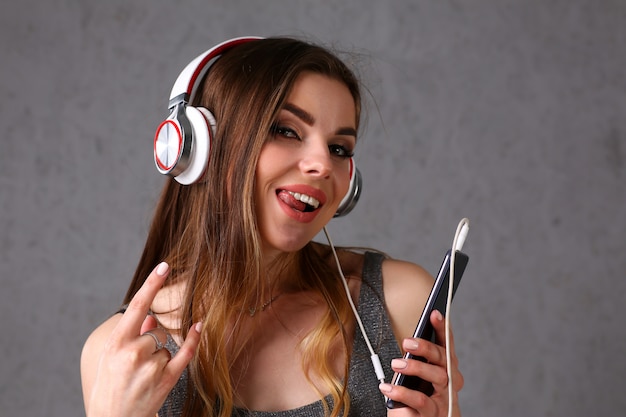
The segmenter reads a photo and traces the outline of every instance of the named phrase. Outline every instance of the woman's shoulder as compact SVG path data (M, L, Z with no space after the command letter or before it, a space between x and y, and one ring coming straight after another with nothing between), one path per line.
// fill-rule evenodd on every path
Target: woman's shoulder
M114 314L99 325L91 332L85 341L82 352L83 360L87 360L97 358L100 354L111 334L119 322L122 316L121 312Z
M360 278L362 276L364 267L368 266L377 269L382 266L382 271L386 284L394 288L402 284L410 283L420 286L425 285L432 286L433 280L432 276L421 266L414 263L393 258L381 251L368 248L350 248L339 248L337 251L341 267L345 274ZM327 256L327 262L334 265L335 261L329 250Z
M96 377L99 360L113 331L121 318L123 314L114 314L93 330L87 338L82 349L80 363L80 368L82 388L85 394L90 393ZM87 401L88 395L85 395L85 401Z
M399 342L404 338L411 336L420 315L425 305L434 281L432 276L422 267L414 263L395 259L388 258L383 261L382 268L384 298L394 332Z
M355 278L360 282L365 274L375 274L378 270L382 276L382 289L386 309L395 335L399 343L403 338L411 336L428 298L434 281L433 277L420 265L407 261L395 259L384 253L373 249L351 248L341 248L338 253L342 269L348 279ZM377 279L372 276L367 279Z

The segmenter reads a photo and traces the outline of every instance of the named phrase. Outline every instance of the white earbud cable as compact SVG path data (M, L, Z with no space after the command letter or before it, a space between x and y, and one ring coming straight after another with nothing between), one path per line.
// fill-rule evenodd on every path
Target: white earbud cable
M454 272L456 256L456 252L461 250L463 246L469 230L469 221L467 218L463 218L459 223L456 230L453 241L450 259L450 273L449 284L446 303L445 330L446 356L446 364L448 379L448 417L452 417L453 405L452 375L451 366L451 351L449 348L451 340L450 323L450 313L455 277Z
M323 228L324 232L335 259L340 276L341 276L343 285L346 292L349 303L356 319L357 323L364 338L371 356L370 358L374 367L375 372L378 379L381 383L384 383L385 375L378 355L374 351L365 330L362 322L352 299L348 284L343 272L334 246L325 226Z

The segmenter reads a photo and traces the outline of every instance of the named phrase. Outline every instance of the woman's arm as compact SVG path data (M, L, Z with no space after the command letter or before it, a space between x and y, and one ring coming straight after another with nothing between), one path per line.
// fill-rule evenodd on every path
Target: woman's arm
M381 384L380 390L389 398L407 405L406 407L389 410L388 416L421 416L446 417L448 413L448 389L453 389L453 416L460 416L458 401L458 393L463 385L463 377L458 368L458 361L455 354L453 336L450 343L453 387L449 387L447 371L445 337L445 323L441 314L435 310L430 317L436 336L436 343L421 339L413 339L412 336L433 284L433 279L424 269L416 265L402 261L386 260L383 264L383 278L385 298L394 332L403 350L416 356L425 358L426 362L397 358L392 361L392 367L395 372L401 372L406 375L414 375L432 383L434 391L430 396L404 387Z

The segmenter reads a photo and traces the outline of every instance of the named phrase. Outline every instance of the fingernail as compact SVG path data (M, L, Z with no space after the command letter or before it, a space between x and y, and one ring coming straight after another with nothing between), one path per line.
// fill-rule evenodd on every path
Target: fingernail
M403 348L406 350L416 350L418 347L418 342L413 339L405 339L403 342Z
M391 362L392 367L395 369L402 369L406 368L407 364L407 361L403 359L393 359Z
M379 386L380 391L384 393L390 393L392 390L392 385L387 383L381 383Z
M200 322L196 323L194 327L196 332L200 333L202 328L202 324L203 323Z
M434 310L435 312L435 316L438 321L442 321L443 320L443 316L439 310Z
M162 262L157 266L156 271L156 273L161 276L165 275L168 272L169 266L166 262Z

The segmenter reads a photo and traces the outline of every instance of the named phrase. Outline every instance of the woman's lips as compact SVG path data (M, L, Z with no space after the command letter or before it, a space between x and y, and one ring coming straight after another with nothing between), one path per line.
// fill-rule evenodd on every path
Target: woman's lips
M326 195L323 191L318 188L303 184L295 184L291 185L285 186L278 190L278 192L282 191L286 191L292 194L298 194L306 196L311 197L319 202L319 206L323 206L327 199Z
M305 185L291 185L277 190L276 194L281 207L288 216L300 222L308 223L316 217L326 200L326 195L319 189Z

